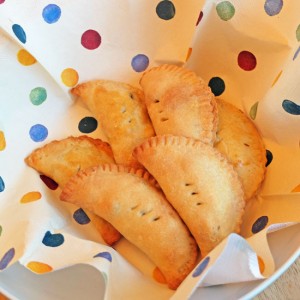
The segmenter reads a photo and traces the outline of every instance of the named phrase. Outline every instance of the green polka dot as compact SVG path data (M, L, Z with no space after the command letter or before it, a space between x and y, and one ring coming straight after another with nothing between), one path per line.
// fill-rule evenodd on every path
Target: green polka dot
M41 87L37 87L33 89L32 89L29 96L31 101L33 105L39 105L43 103L46 100L47 96L47 92L45 88Z
M299 24L296 31L296 37L299 42L300 40L300 24Z
M257 112L258 104L258 102L257 102L254 104L253 105L250 110L250 114L249 112L251 119L255 120Z
M235 13L235 9L233 5L228 1L224 1L217 4L216 9L218 15L222 20L226 21L230 20L233 17Z
M2 233L2 226L0 224L0 237Z

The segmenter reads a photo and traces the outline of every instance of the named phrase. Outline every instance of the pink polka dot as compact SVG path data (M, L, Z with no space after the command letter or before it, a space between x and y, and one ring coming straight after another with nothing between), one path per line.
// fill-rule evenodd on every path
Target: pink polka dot
M238 58L238 64L240 68L246 71L250 71L254 69L255 69L257 63L256 58L253 53L252 53L248 51L243 51L239 53Z
M3 4L5 1L6 0L0 0L0 4Z
M101 38L100 34L96 31L91 29L89 29L82 34L81 38L81 42L82 46L89 50L93 50L99 47L101 43Z

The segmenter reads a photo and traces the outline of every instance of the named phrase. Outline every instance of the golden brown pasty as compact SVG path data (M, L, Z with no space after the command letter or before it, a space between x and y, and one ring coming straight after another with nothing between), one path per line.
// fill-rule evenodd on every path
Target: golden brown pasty
M80 84L72 89L71 93L80 97L87 107L94 115L98 121L112 148L116 162L122 164L133 166L138 165L137 161L132 156L133 148L141 143L147 138L155 135L144 101L144 95L141 90L125 83L106 80L96 80Z
M104 163L110 163L114 162L112 151L108 144L99 139L94 139L87 136L82 136L78 137L69 137L65 139L53 141L33 151L24 161L31 167L54 180L62 189L69 179L80 170L92 166L98 165ZM93 224L100 233L103 239L107 244L111 245L121 238L121 234L106 221L99 217L87 211L85 211Z
M161 65L161 66L150 69L143 74L140 83L145 94L145 102L156 133L158 135L162 135L169 134L194 138L206 143L213 144L216 138L217 122L217 110L214 96L207 84L193 72L187 69L173 65Z
M236 172L224 156L212 147L199 141L190 138L173 136L168 135L154 137L149 139L134 150L134 155L157 180L168 200L176 210L190 230L198 244L203 257L228 235L233 232L238 232L240 225L245 203L241 184Z
M170 288L175 289L195 266L197 255L197 245L179 216L165 198L161 191L149 180L152 177L145 171L112 164L108 164L80 171L74 176L70 180L66 185L61 195L62 200L75 204L93 212L106 220L121 232L123 236L143 251L156 265L161 271L165 277Z
M217 141L215 145L216 148L225 155L235 168L243 185L246 200L251 199L256 193L263 181L266 169L266 150L261 137L257 129L253 123L243 112L232 105L218 98L217 103L219 115L219 124L217 134Z

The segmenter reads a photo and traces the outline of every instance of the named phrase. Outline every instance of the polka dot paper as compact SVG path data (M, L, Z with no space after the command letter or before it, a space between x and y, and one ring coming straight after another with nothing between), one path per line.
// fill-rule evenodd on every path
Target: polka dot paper
M187 2L178 0L134 1L109 0L91 1L88 6L78 1L25 1L0 1L0 92L1 96L0 125L0 245L0 272L18 261L29 270L37 274L52 272L81 262L93 266L106 278L106 299L134 299L142 295L145 299L187 299L200 287L268 278L277 271L268 243L268 236L278 230L289 230L300 222L300 91L298 80L300 73L300 2L295 0L257 0L251 1L225 0L192 0ZM23 159L33 150L53 140L72 136L86 135L106 140L98 120L84 107L70 96L70 89L87 80L100 79L113 79L137 85L143 71L163 63L172 63L192 69L207 82L215 96L232 103L246 113L262 134L266 146L267 174L259 196L247 204L240 235L232 234L210 253L202 259L176 292L168 289L161 273L143 253L123 239L114 248L106 246L94 227L88 215L80 208L58 201L60 186L50 178L27 167Z

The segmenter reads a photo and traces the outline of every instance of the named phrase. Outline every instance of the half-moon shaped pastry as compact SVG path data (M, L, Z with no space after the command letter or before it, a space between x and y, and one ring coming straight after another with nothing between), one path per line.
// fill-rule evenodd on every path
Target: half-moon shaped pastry
M133 166L138 165L137 161L133 158L132 153L133 149L147 138L155 135L144 101L144 95L141 90L125 83L107 80L96 80L80 84L71 90L71 93L80 97L87 107L94 115L98 121L112 148L116 162L122 164Z
M65 139L53 141L33 151L24 161L31 167L54 180L62 189L69 179L80 170L89 167L98 165L104 163L110 163L114 162L112 151L108 144L99 139L94 139L87 136L82 136L78 137L69 137ZM105 242L110 245L119 240L121 236L119 232L111 225L106 221L99 217L87 211L85 211L88 216L95 227L100 233Z
M206 143L213 144L216 138L217 122L217 110L214 96L207 84L193 72L185 68L167 64L150 69L143 74L140 83L145 94L145 102L156 133L158 135L162 135L169 134L194 138Z
M91 211L105 219L121 232L122 235L139 248L152 260L164 275L170 288L175 289L191 271L195 267L198 249L196 243L185 225L159 189L154 184L151 180L149 173L141 169L135 169L113 164L109 164L83 170L78 173L69 180L61 194L61 200L72 203Z
M217 99L218 112L219 116L219 124L217 134L217 140L215 147L228 158L235 168L243 185L246 200L250 199L255 195L264 179L266 168L266 150L261 137L257 129L251 120L240 110L234 106L220 99Z
M199 246L202 256L204 256L232 232L238 232L240 225L245 203L241 184L237 174L231 165L224 156L211 146L190 138L173 136L167 135L154 137L145 142L134 150L134 155L157 180L168 200L176 210L190 230Z

